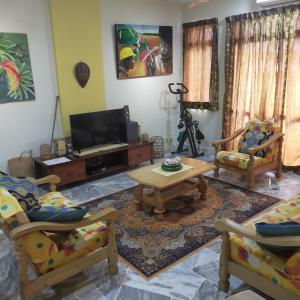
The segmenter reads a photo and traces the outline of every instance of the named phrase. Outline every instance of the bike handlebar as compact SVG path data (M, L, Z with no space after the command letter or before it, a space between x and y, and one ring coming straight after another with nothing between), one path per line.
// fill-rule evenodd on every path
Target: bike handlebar
M177 86L181 87L181 89L179 88L176 89L176 92L173 88L172 90L172 86L176 85L173 83L169 83L168 86L169 87L169 91L173 94L184 94L188 93L188 90L186 86L182 83L176 83Z

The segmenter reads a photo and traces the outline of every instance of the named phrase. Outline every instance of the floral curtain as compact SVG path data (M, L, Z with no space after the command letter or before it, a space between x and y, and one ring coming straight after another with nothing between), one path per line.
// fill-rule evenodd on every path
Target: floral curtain
M233 134L238 129L243 127L247 121L252 119L269 120L279 123L285 135L283 162L285 166L300 166L300 12L300 5L276 8L269 10L229 17L225 20L227 24L225 71L225 87L223 137L227 137ZM230 144L231 149L236 145Z
M188 87L189 91L184 98L185 103L187 108L208 109L213 111L218 110L218 58L218 19L212 19L183 24L183 72L184 84Z

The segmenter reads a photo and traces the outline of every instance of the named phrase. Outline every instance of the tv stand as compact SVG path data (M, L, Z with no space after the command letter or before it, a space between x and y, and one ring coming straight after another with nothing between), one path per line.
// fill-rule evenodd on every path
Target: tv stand
M88 152L82 152L79 154L73 156L69 162L48 166L39 158L34 158L35 169L37 178L43 177L52 174L58 175L62 180L59 186L63 186L69 184L95 178L110 175L114 173L120 172L144 162L149 161L153 164L153 153L152 142L144 142L146 143L124 144L117 144L112 147L107 147L95 149L89 149Z
M124 143L119 143L117 144L108 144L96 147L84 149L79 150L77 153L75 150L74 154L81 157L82 156L89 155L87 154L97 153L105 150L109 150L126 146L128 146L128 144Z

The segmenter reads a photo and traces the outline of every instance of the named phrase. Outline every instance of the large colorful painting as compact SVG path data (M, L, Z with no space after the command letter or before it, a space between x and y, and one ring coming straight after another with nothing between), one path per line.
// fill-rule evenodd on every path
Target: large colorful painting
M151 76L166 75L174 73L173 72L172 41L172 26L135 25L123 24L115 24L116 44L117 70L117 75L119 79Z
M0 33L0 103L33 100L35 99L35 93L30 59L27 35L18 33Z

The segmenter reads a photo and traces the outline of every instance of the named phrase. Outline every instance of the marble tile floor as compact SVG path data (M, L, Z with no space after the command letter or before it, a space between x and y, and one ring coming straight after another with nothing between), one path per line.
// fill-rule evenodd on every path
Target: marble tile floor
M114 277L110 277L105 263L97 264L92 268L69 279L58 285L53 289L46 290L37 299L42 300L46 299L83 300L194 300L221 300L227 296L223 293L218 291L217 285L218 277L218 264L221 240L217 239L185 260L149 281L145 280L130 269L123 263L119 261L119 274ZM80 203L91 200L100 195L105 196L125 189L137 184L122 173L63 190L64 194ZM0 237L0 300L15 300L20 299L17 290L17 267L13 251L9 241L1 233ZM255 190L259 192L283 199L288 199L293 195L300 192L300 176L292 173L284 173L281 179L277 180L272 172L257 177ZM245 186L239 175L224 170L220 172L220 179L239 186ZM231 286L230 293L249 288L237 278L231 276ZM210 161L212 156L200 157ZM211 172L205 175L212 176Z

